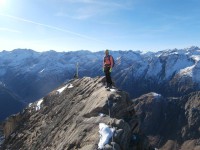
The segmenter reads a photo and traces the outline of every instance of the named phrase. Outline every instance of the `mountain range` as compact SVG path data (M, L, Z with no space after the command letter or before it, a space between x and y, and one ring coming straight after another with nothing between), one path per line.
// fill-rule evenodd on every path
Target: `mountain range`
M151 146L166 149L175 149L180 148L184 150L192 148L199 146L199 118L200 110L199 99L200 79L199 75L200 71L200 48L196 47L189 47L191 48L167 50L156 52L149 52L145 53L140 51L109 51L115 60L115 67L113 68L112 77L115 85L119 90L123 90L129 93L134 108L140 120L139 126L144 133L148 138ZM76 71L76 64L79 63L79 78L86 76L93 77L104 75L102 71L102 64L104 53L103 51L97 52L84 51L66 52L57 52L53 51L41 52L36 52L32 50L22 49L17 49L12 51L4 51L0 52L0 81L3 93L9 93L9 98L13 98L19 105L12 103L5 105L2 97L0 97L0 105L4 107L7 116L3 116L2 120L10 114L12 114L11 110L12 104L19 110L25 105L32 103L41 98L64 83L68 83L73 78Z
M24 49L17 49L12 51L4 51L0 52L0 82L8 89L20 97L21 100L28 103L42 97L53 89L69 79L72 79L76 71L76 64L79 63L79 77L87 76L94 77L103 75L102 68L102 64L104 53L103 51L97 52L84 51L64 52L46 51L48 52L36 52L32 50ZM200 63L199 64L200 56L200 48L196 47L192 47L184 49L177 49L154 52L149 52L145 53L138 51L110 51L110 54L114 57L116 64L112 74L114 82L118 87L128 91L133 98L152 91L163 95L178 96L188 93L197 89L199 89L200 85L199 69Z

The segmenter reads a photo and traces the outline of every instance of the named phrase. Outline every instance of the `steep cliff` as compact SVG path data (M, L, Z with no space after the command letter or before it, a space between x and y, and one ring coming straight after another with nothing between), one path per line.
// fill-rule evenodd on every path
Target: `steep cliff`
M200 91L196 92L193 92L187 95L180 97L165 97L159 94L155 93L149 93L142 96L133 100L133 104L138 116L139 116L141 122L140 127L144 133L148 136L150 143L154 146L162 149L163 150L196 150L200 149L200 118L199 120L200 112Z

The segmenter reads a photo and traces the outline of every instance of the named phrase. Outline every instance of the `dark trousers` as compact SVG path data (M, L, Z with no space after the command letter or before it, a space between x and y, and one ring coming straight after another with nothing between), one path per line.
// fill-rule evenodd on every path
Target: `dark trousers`
M109 66L105 66L104 68L104 72L106 77L107 86L111 86L112 84L111 74L109 70L110 70L110 67Z

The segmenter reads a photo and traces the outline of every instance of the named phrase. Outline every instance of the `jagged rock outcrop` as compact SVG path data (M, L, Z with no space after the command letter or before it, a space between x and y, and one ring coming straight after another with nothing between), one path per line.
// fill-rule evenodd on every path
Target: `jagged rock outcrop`
M12 132L13 134L13 131L18 127L19 123L20 125L21 117L19 113L18 114L10 116L3 125L4 126L3 131L6 139L7 137L8 139L8 137Z
M136 99L132 100L135 109L140 119L140 126L143 132L148 136L149 140L152 145L161 149L162 150L179 150L177 149L186 150L195 150L200 149L200 122L199 118L200 114L200 91L196 92L193 92L187 95L180 97L165 97L161 95L154 93L149 93L142 96Z
M59 89L53 91L39 101L29 105L20 115L20 121L15 125L16 129L11 132L7 132L6 140L3 144L3 149L16 150L16 149L25 150L68 150L72 149L89 150L93 150L98 148L99 136L99 123L104 123L116 129L112 139L105 147L106 150L112 149L113 145L117 150L147 150L151 149L146 137L141 131L139 127L138 117L137 116L127 93L116 89L113 91L107 91L104 87L104 79L101 77L97 77L93 79L85 76L84 78L71 81ZM4 125L4 130L9 125L7 121Z

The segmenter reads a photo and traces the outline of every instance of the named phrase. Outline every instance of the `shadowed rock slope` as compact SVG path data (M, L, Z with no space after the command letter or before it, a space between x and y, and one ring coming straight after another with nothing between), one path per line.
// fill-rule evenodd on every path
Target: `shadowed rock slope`
M12 92L5 87L0 85L0 121L4 120L6 117L14 113L16 113L23 109L25 105L25 104L19 101L21 99Z
M1 146L4 140L3 131L2 125L0 121L0 148L1 150Z
M136 111L140 119L140 126L143 132L148 136L149 140L152 145L161 149L162 150L200 150L200 95L200 91L196 92L193 92L187 95L180 97L164 97L158 94L154 93L149 93L140 97L136 99L132 100L134 104L133 104Z
M4 133L6 137L5 141L2 145L3 149L16 150L16 149L25 150L68 150L72 149L87 150L94 150L98 148L99 136L99 123L104 123L116 129L112 140L104 148L108 150L114 146L116 150L147 150L151 149L145 136L139 129L139 125L138 118L135 113L134 108L131 104L132 103L129 99L127 93L118 90L112 91L107 91L104 87L104 79L101 77L92 78L84 77L85 78L73 80L59 89L54 90L41 100L30 105L22 112L7 119L4 123ZM110 114L108 109L110 105ZM107 104L109 99L109 105ZM100 113L105 115L99 115Z

